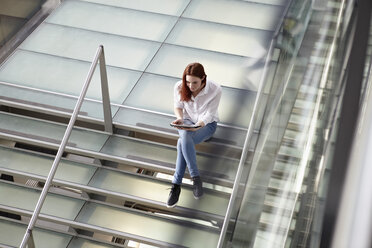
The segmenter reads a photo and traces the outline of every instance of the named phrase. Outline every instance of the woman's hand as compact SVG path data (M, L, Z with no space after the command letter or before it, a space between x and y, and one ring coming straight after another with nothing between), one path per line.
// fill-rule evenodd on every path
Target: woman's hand
M178 118L178 119L175 120L171 123L177 125L182 125L183 123L183 119ZM175 128L179 129L183 129L184 128L178 127Z
M183 119L179 119L179 118L175 120L172 122L172 124L179 125L183 124Z
M199 121L194 125L199 126L201 127L195 128L187 128L187 130L192 131L196 131L200 129L205 126L205 123L203 121Z
M204 127L205 125L206 124L202 121L198 121L196 124L196 126Z
M200 121L198 122L194 125L199 126L201 127L195 128L181 128L184 130L192 131L196 131L200 129L205 126L205 123L202 121Z

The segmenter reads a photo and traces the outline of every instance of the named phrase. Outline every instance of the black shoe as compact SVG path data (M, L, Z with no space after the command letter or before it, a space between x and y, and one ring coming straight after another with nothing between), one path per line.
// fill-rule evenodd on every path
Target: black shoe
M199 199L203 194L202 180L201 180L200 176L197 176L192 178L193 182L193 194L195 199Z
M167 203L167 207L170 208L171 208L175 207L179 199L179 194L180 196L181 189L180 185L174 184L173 185L170 192Z

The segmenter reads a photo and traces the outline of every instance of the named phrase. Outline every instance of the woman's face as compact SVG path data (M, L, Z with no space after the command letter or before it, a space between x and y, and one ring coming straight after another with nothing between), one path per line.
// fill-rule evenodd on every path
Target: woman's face
M199 91L202 87L202 79L198 77L189 75L186 75L186 84L188 88L189 88L192 93L195 93Z

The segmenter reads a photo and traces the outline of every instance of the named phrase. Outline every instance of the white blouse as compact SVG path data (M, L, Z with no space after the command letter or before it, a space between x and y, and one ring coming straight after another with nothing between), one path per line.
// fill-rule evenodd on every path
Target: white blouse
M196 124L199 121L203 121L205 125L214 121L219 121L218 112L218 108L221 96L221 86L214 82L207 79L206 86L198 93L197 97L191 96L191 100L187 102L180 100L180 95L179 91L182 85L182 80L176 83L174 89L174 107L183 109L183 119L189 119Z

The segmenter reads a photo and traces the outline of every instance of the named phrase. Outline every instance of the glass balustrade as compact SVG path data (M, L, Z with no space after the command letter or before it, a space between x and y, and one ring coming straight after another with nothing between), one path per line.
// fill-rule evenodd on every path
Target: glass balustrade
M351 23L349 10L345 12L344 1L327 1L320 10L310 1L292 1L276 39L275 47L280 50L279 56L273 80L265 82L271 86L265 103L260 106L264 108L262 124L251 166L246 169L250 171L248 178L242 179L248 183L240 193L242 200L237 200L235 204L241 204L238 212L234 213L237 217L234 224L230 226L232 234L227 239L235 247L296 247L309 241L318 233L310 228L315 222L319 222L319 214L314 214L316 207L324 201L324 187L327 183L327 172L329 168L324 159L331 154L327 149L331 143L329 134L336 132L337 104L342 83L341 79L344 73L342 65L347 45L350 37L347 28Z

